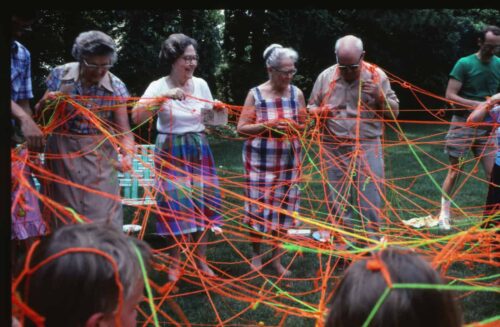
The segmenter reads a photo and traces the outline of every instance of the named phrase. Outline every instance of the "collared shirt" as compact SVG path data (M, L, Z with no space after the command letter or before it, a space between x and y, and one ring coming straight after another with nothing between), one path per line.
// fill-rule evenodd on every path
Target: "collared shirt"
M328 68L321 73L316 80L308 104L308 109L315 108L326 105L331 105L333 117L328 119L326 125L331 132L338 137L343 137L353 139L358 139L375 138L382 135L382 124L383 118L382 109L387 110L387 104L379 101L367 95L362 96L360 108L358 109L360 81L371 81L379 85L385 95L385 99L389 99L399 102L395 93L391 88L387 75L379 68L373 65L363 61L359 79L350 83L346 82L341 76L337 68L337 64Z
M21 43L14 41L11 46L11 100L15 101L31 99L33 98L31 74L30 52Z
M90 88L84 88L79 78L80 72L80 67L78 62L72 62L54 68L46 80L48 91L60 91L66 94L85 97L78 99L78 103L95 114L101 120L109 122L113 121L113 110L121 106L125 105L129 94L125 84L117 77L108 71L99 84L91 86ZM65 107L65 117L72 117L63 125L63 130L78 134L97 134L101 133L97 127L88 117L88 113L84 114L78 113L82 110L67 104Z

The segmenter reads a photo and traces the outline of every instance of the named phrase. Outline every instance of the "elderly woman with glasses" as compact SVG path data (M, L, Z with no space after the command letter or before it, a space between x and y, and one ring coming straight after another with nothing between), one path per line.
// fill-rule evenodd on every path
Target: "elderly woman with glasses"
M133 150L134 140L129 127L126 102L129 94L124 83L109 70L117 59L116 45L111 37L100 31L88 31L80 34L75 40L71 53L77 61L65 64L54 68L46 80L47 90L44 96L37 106L38 110L47 110L56 106L55 111L47 128L51 133L47 141L45 152L45 164L49 174L45 182L44 193L52 200L74 213L65 215L72 220L79 219L86 221L104 221L121 229L123 222L123 213L117 174L117 169L124 171L130 167L130 156ZM52 211L54 218L61 217L59 210L66 210L59 206L49 203L47 210ZM123 161L118 163L118 148L123 156Z
M291 83L296 70L295 64L298 58L297 52L290 48L285 48L278 44L273 44L266 48L263 54L267 69L268 81L251 89L248 94L239 120L237 130L242 135L248 137L243 148L243 159L247 181L245 211L245 222L251 225L251 235L253 239L251 265L253 270L260 270L262 266L262 256L260 247L264 233L271 232L274 237L278 237L279 233L294 225L295 221L292 215L299 210L299 189L298 185L301 157L299 134L303 128L306 116L305 101L302 91ZM279 275L290 276L291 272L282 265L281 258L284 253L277 245L273 251L272 265Z
M193 235L195 246L195 262L200 272L210 277L216 276L206 261L206 253L208 236L207 228L220 233L220 193L213 156L205 133L204 112L211 112L214 108L212 94L206 81L193 75L198 65L197 42L184 34L179 33L171 35L163 42L159 56L165 63L169 71L168 75L150 83L140 100L132 110L132 119L137 125L157 115L156 127L158 132L155 149L155 174L157 182L157 191L156 198L158 209L157 233L165 237L170 246L170 255L173 261L167 277L172 281L177 281L180 276L180 245L188 241L189 235Z

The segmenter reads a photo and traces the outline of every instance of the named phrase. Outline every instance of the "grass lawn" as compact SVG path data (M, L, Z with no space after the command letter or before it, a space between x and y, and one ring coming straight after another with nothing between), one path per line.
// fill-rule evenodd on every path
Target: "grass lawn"
M306 247L300 251L288 251L283 262L289 264L294 276L290 278L279 278L273 275L273 269L267 264L260 275L251 271L247 261L251 252L250 239L241 222L243 211L242 193L243 169L241 155L243 141L210 136L211 146L218 169L221 186L224 190L223 203L226 225L222 237L210 233L207 258L219 277L214 279L201 278L190 263L186 265L183 277L172 289L154 290L155 304L161 306L157 317L164 326L181 323L184 315L192 326L213 326L217 325L234 326L315 326L317 319L329 301L333 288L348 264L334 253L328 252L329 248L305 237L297 237L288 240L294 250L300 245ZM388 201L385 211L392 222L387 229L388 235L394 235L394 242L416 248L429 255L436 255L445 250L448 243L458 241L461 231L466 231L475 225L487 192L482 169L476 170L474 160L466 161L465 171L471 172L455 199L456 206L453 210L453 231L445 234L434 228L415 230L404 229L400 220L439 213L440 187L446 173L447 156L443 152L445 127L439 125L403 126L405 139L391 127L387 127L384 150L386 169L386 196ZM315 166L318 147L313 145L306 151L302 173L307 177L302 190L301 216L320 221L326 217L326 203L323 190L324 182L319 170ZM455 256L449 262L441 261L438 267L456 285L466 284L479 285L476 277L494 276L500 272L493 265L474 261L475 256L470 256L468 260ZM498 292L455 292L462 306L466 323L480 321L500 314L500 296ZM157 249L165 248L165 244L153 237L155 216L150 213L145 238ZM166 272L155 268L150 278L161 286L166 284ZM142 219L145 213L127 206L127 220ZM473 254L475 245L471 242L459 249L456 253L466 250ZM151 315L149 307L144 302L141 322ZM263 252L271 249L272 240L264 238ZM168 266L168 258L162 254L157 261ZM485 284L490 285L498 284L498 279L486 279ZM182 258L188 258L191 248L187 246Z

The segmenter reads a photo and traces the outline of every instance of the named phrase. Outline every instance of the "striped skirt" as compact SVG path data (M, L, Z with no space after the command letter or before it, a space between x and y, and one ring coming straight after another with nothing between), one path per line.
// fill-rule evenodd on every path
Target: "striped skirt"
M299 210L299 180L301 156L301 149L299 140L294 139L260 138L253 138L246 141L243 147L243 159L246 176L246 195L248 199L245 203L245 217L244 222L251 225L255 229L262 232L297 226L298 222L293 218L293 214ZM279 209L286 210L280 213Z
M180 235L201 231L210 226L219 226L221 221L220 206L220 190L213 157L205 133L187 133L185 134L158 134L155 151L156 200L160 212L156 226L157 233L164 235Z

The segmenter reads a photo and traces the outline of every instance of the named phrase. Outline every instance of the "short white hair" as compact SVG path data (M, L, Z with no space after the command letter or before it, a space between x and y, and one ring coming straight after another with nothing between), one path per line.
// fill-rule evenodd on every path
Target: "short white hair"
M285 48L279 44L272 44L264 50L263 57L265 61L267 67L277 67L280 61L284 58L290 58L295 64L298 59L298 53L294 49L290 48Z
M361 39L357 37L351 35L347 35L338 39L337 40L335 44L335 53L338 54L339 49L341 45L345 40L347 38L354 38L355 40L354 46L361 52L363 51L363 43Z

